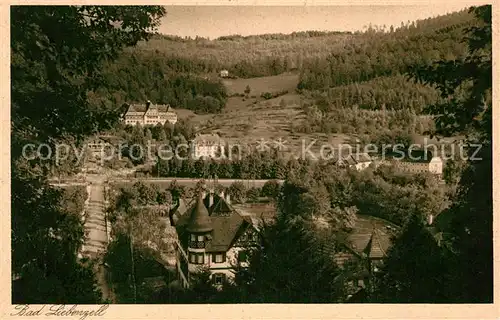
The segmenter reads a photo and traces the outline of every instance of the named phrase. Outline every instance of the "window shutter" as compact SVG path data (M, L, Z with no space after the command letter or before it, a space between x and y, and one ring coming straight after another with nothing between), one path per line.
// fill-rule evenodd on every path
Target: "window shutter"
M214 252L212 255L212 262L215 263L216 261L216 255Z

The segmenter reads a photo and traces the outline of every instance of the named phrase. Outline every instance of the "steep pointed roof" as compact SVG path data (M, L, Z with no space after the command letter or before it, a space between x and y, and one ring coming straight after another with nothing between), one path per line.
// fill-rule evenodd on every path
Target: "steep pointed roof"
M218 201L212 206L211 211L211 216L218 216L216 215L224 216L232 214L234 210L230 207L230 206L224 199L220 198L219 197L219 201Z
M208 232L213 230L212 222L207 209L203 203L203 198L201 194L198 197L198 198L196 203L191 210L189 219L186 230L189 232Z
M363 251L364 255L365 253L367 257L374 259L378 259L382 258L386 256L386 253L381 242L381 240L376 229L374 229L371 234L370 239L367 245Z
M181 198L173 209L170 210L169 214L170 220L172 225L176 225L179 220L186 212L188 210L187 207L185 200Z

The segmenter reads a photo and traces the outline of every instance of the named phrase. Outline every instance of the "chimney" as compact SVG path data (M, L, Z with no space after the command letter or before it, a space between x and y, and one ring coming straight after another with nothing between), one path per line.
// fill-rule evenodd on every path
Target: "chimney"
M231 194L227 194L226 196L226 200L227 204L231 204L230 195Z
M431 225L432 225L433 221L433 216L431 213L428 217L428 224Z
M211 191L209 194L209 207L212 207L214 200L213 194Z

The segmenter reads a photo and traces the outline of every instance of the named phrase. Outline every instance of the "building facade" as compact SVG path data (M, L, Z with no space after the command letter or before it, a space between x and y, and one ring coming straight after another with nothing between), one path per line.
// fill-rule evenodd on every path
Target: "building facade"
M430 159L432 160L418 162L402 161L395 161L397 160L389 161L383 161L380 163L385 164L392 165L399 169L399 170L415 174L420 173L430 173L434 175L439 178L442 178L443 168L444 164L442 158L437 156L435 156Z
M222 156L225 152L224 141L216 134L202 134L195 137L192 142L193 152L193 156L195 159L204 158L214 158Z
M161 124L163 125L167 122L174 125L177 121L177 115L173 109L168 105L157 105L153 104L148 100L145 105L139 104L135 104L127 105L127 109L123 117L123 120L126 125L154 125Z
M174 224L178 235L178 240L176 244L177 264L178 277L183 286L188 287L192 279L192 275L203 270L209 270L213 283L217 286L234 277L235 273L235 268L248 266L248 249L255 247L259 244L258 227L252 223L250 217L241 215L231 206L229 198L222 195L217 195L210 193L206 196L200 194L194 204L186 207L185 204L180 204L171 211L171 220Z

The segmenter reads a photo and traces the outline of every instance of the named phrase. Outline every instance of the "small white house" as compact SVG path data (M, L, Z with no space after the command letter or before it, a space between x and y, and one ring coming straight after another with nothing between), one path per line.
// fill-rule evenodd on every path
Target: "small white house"
M222 156L224 153L224 143L222 139L216 134L200 134L195 137L193 141L194 155L193 153L194 159L205 158L214 158Z
M225 78L227 78L229 75L229 71L227 70L221 70L220 73L220 77Z
M429 172L433 174L440 175L442 175L443 171L443 159L442 161L441 157L436 157L436 156L432 158L429 163Z

